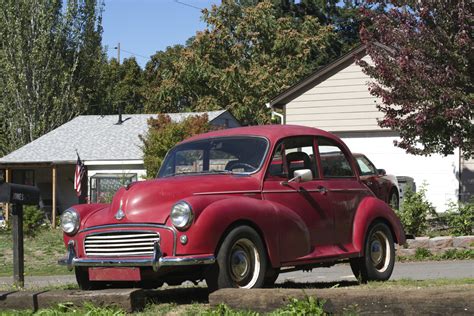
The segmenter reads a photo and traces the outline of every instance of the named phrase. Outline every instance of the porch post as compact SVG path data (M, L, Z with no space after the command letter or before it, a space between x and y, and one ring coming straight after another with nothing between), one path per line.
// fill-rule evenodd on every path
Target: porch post
M58 166L54 165L52 167L52 224L51 222L52 228L55 228L56 222L56 192L57 188L56 185L57 171L57 167Z
M12 170L8 168L6 168L5 173L5 182L10 183L11 181L11 176ZM5 212L4 217L7 222L8 222L9 218L10 209L10 205L9 203L5 203Z

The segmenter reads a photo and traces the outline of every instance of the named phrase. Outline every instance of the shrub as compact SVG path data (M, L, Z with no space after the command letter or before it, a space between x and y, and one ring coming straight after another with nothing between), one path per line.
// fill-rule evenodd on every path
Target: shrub
M426 198L426 185L424 182L417 193L409 190L404 195L401 209L397 211L397 213L403 225L406 232L418 236L425 233L427 229L427 216L430 215L436 216L435 208L433 206Z
M31 237L35 236L38 231L45 223L45 213L36 206L23 206L23 231L25 235ZM8 230L11 230L11 219L7 222Z
M38 229L42 227L45 222L45 216L44 212L40 210L37 206L23 206L23 224L24 234L28 236L33 236L37 233Z
M466 203L459 202L459 203L450 202L448 206L447 215L447 220L452 234L457 235L471 235L474 227L474 199L472 199Z

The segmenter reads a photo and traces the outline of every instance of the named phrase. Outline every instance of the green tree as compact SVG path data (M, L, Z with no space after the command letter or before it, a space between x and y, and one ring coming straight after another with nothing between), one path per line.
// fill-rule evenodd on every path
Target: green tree
M367 51L374 64L360 63L366 73L377 81L370 86L370 92L381 99L378 109L385 114L379 125L399 132L401 141L395 144L410 153L421 155L429 155L433 153L450 154L458 147L466 158L474 156L474 108L473 104L474 88L473 74L474 46L472 42L473 8L473 1L393 0L368 0L368 4L378 6L379 10L362 10L368 22L361 31L361 41L367 45Z
M71 1L53 0L46 1L34 0L0 0L0 90L0 129L7 141L6 148L1 149L2 152L9 152L31 141L64 123L81 113L85 112L98 95L97 87L100 74L97 70L105 57L100 44L102 31L101 20L102 5L97 4L96 0Z
M208 24L208 28L196 34L193 41L186 47L174 47L155 55L147 66L146 76L152 78L147 93L146 112L163 111L203 110L228 109L244 124L260 124L269 122L270 117L265 105L269 99L311 72L319 66L324 65L335 57L333 46L338 40L333 27L321 25L315 17L309 16L298 17L286 16L278 17L278 9L267 0L252 6L243 6L233 1L223 1L222 6L213 6L211 10L204 10L204 21Z
M144 96L144 76L143 71L133 57L132 58L124 59L122 64L117 63L117 59L113 58L110 61L103 64L102 69L101 82L100 89L102 93L101 101L96 108L91 109L91 114L113 114L118 113L119 107L125 113L131 114L143 112Z
M150 118L148 121L149 128L147 134L140 137L143 143L144 163L147 173L147 178L152 178L156 176L167 152L179 142L194 135L207 132L211 129L211 125L209 124L207 114L191 116L180 122L173 122L168 114L159 114L157 118Z

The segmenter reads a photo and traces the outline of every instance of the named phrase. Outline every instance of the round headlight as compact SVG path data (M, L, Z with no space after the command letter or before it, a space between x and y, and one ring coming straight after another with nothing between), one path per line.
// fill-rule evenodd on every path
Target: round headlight
M61 227L64 232L71 235L76 233L78 231L80 223L80 219L79 215L76 210L72 209L74 208L69 208L61 214Z
M186 229L191 225L193 218L193 213L190 205L183 201L181 201L177 203L172 207L170 215L172 224L178 229L182 230Z

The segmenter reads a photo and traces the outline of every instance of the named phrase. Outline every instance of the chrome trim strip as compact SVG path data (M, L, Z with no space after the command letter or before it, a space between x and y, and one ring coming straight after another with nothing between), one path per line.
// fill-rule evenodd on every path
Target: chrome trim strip
M118 228L141 227L148 228L146 227L160 228L168 230L172 232L173 234L173 251L172 255L174 256L176 255L177 243L177 232L175 228L161 224L156 224L136 223L126 223L122 224L111 224L89 227L79 231L78 233L82 233L93 230L102 229Z
M193 193L193 195L204 195L223 194L258 194L262 192L259 190L244 190L242 191L221 191L209 192L205 192Z
M263 194L272 193L291 193L310 192L321 192L320 189L305 189L303 188L299 190L295 189L296 190L268 190L262 191ZM367 192L367 189L327 189L328 192Z
M358 189L354 188L355 189L328 189L328 191L333 192L365 192L368 190L363 188Z

